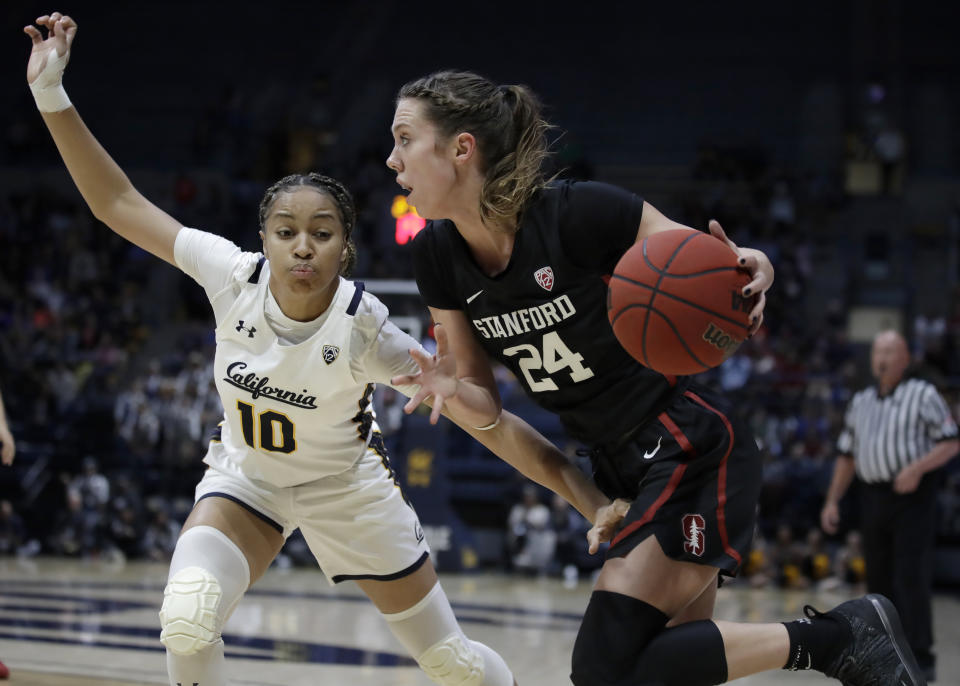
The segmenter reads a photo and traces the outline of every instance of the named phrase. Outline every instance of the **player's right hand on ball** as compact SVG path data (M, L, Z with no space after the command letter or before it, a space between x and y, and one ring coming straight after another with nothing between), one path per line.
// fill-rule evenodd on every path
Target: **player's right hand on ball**
M77 24L73 19L58 12L47 15L36 18L36 26L31 25L25 26L23 30L32 39L32 49L27 68L27 82L32 85L39 77L43 82L35 85L44 88L57 86L61 81L63 71L69 58L69 52L77 30ZM46 38L41 30L45 30Z
M630 501L622 499L617 499L597 510L593 527L587 532L588 550L590 554L595 554L599 549L600 543L612 540L618 530L631 505Z

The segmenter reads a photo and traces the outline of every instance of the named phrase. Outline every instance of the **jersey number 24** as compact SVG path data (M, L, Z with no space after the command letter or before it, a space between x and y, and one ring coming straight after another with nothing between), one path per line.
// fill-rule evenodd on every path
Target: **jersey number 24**
M507 356L524 355L518 362L521 371L531 391L536 392L558 390L558 386L550 376L568 368L571 380L575 383L594 377L594 373L590 368L583 365L583 356L570 350L562 340L556 331L550 331L542 336L542 353L532 344L523 344L504 349L503 353ZM541 379L535 379L532 372L544 370L547 375Z

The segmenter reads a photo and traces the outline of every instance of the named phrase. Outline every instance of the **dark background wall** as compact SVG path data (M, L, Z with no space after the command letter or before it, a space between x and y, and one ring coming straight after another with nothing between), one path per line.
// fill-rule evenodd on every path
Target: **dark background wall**
M374 142L386 146L390 98L402 82L438 68L455 67L477 70L498 81L528 83L553 107L554 120L600 164L687 163L705 138L733 145L763 145L776 160L824 166L836 159L843 131L859 122L867 83L881 84L886 92L883 108L908 131L913 158L930 171L956 171L958 159L956 81L960 71L956 34L960 12L956 3L858 0L851 2L625 3L494 2L482 3L352 2L115 3L78 1L59 9L74 14L81 28L67 82L71 95L108 143L115 138L131 160L174 165L182 158L192 112L207 107L234 85L268 92L285 84L300 88L320 73L328 79L335 119L350 123L341 137L343 155ZM19 28L47 6L34 2L4 2L0 62L7 122L31 110L21 76L29 44Z

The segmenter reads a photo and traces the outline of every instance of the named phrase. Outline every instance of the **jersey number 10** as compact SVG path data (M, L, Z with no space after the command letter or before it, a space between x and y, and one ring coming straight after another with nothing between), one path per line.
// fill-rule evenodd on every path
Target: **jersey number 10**
M257 415L259 419L259 445L257 445L254 417L255 406L237 400L237 407L240 412L243 437L248 446L255 449L259 448L272 452L291 453L296 451L295 426L291 420L283 414L273 410L261 412Z

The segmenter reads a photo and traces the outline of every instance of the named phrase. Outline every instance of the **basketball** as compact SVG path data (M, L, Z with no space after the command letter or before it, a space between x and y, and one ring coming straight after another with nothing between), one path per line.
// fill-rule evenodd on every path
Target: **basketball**
M738 257L730 247L712 235L691 229L676 229L657 233L633 245L620 259L609 282L607 303L608 317L617 338L626 351L645 366L665 375L690 375L715 367L731 356L747 336L750 325L749 315L756 297L742 297L741 290L751 279L746 272L737 268Z

